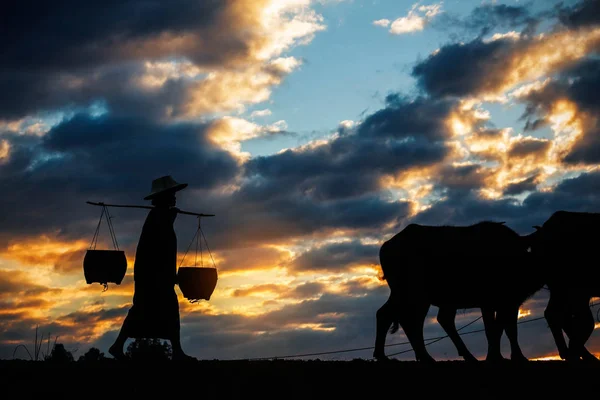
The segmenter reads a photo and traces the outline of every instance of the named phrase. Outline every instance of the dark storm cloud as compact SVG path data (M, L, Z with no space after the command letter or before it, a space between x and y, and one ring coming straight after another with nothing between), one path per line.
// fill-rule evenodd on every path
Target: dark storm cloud
M90 312L80 311L76 311L62 316L56 319L56 322L62 325L84 327L94 327L97 322L114 320L124 318L129 309L129 306L125 306L117 308L103 309Z
M540 21L539 16L535 16L530 12L531 2L525 5L518 5L518 6L503 4L486 4L476 7L462 22L467 29L478 30L480 35L483 36L487 34L495 28L509 28L513 29L524 25L523 32L527 33L534 32Z
M204 223L206 234L212 249L223 249L259 245L267 243L287 243L291 240L305 236L323 237L335 230L344 230L349 232L374 233L380 232L382 226L399 223L403 217L409 213L410 203L401 201L389 201L376 194L324 202L319 202L294 191L292 186L283 186L276 189L258 184L252 187L248 183L239 191L226 198L213 199L218 203L207 201L207 208L218 216L214 219ZM188 226L186 233L182 233L182 237L191 237L193 233L193 226Z
M152 90L146 90L134 81L145 73L143 66L133 63L124 65L100 67L93 70L70 74L65 73L60 76L48 76L41 73L32 73L25 70L11 71L9 75L0 73L0 88L11 94L0 100L0 118L19 118L30 112L58 109L77 112L82 109L100 103L114 115L135 116L146 119L159 119L167 116L167 107L172 106L171 113L180 114L185 100L186 91L190 83L182 78L171 78L162 87Z
M595 164L600 162L600 102L596 94L600 91L600 60L590 58L582 61L561 73L556 80L539 90L530 92L523 100L526 105L526 110L522 118L526 120L526 126L532 130L549 124L549 117L556 102L566 99L576 104L577 110L575 117L580 119L580 126L583 132L568 153L564 155L563 162L571 164Z
M510 184L504 189L503 193L508 196L512 196L517 195L527 191L535 191L537 187L537 176L534 175L521 181L516 183Z
M396 93L388 95L385 100L386 107L383 108L368 116L358 128L358 135L365 138L382 139L394 139L425 138L432 141L448 138L450 134L445 125L445 119L457 104L453 101L430 99L419 97L412 99Z
M372 192L379 189L378 177L411 168L428 166L444 159L449 151L443 141L450 136L445 122L456 103L448 101L440 101L417 98L413 100L391 95L387 98L385 107L369 116L354 131L341 130L339 135L326 143L305 149L296 149L269 156L257 157L249 161L245 167L247 176L258 179L263 189L278 190L282 187L295 187L299 192L308 193L315 198L325 200L350 197Z
M34 235L54 231L59 239L80 239L82 235L92 235L92 220L98 218L101 209L84 204L88 200L141 205L143 196L150 191L151 179L169 174L181 182L189 182L191 189L210 189L230 179L237 173L238 163L230 154L211 144L207 138L208 124L157 125L144 119L101 117L94 118L84 115L78 115L65 121L40 138L4 135L11 145L8 164L0 165L0 187L4 188L0 203L1 234L3 244L22 235ZM138 214L129 212L130 218L118 219L113 223L122 226L136 216L143 219L143 211Z
M165 125L143 118L106 115L95 117L78 114L58 125L41 138L7 133L2 136L11 144L8 162L0 166L0 185L13 188L0 199L3 224L1 235L3 243L52 231L59 240L90 239L97 223L100 210L84 203L89 200L121 204L143 204L142 198L150 189L151 179L170 173L177 181L190 183L190 188L180 194L178 205L183 209L218 215L203 224L212 251L282 241L307 235L325 235L335 230L379 232L382 226L397 225L410 211L410 202L388 201L380 183L382 177L415 168L428 167L444 160L449 151L443 141L450 135L445 122L455 103L418 98L413 100L390 95L385 107L351 130L340 130L339 135L325 144L252 159L239 171L239 161L213 144L207 137L211 124L184 123ZM112 208L119 243L132 255L145 213ZM194 234L195 226L190 217L182 216L178 228L180 250L184 251ZM55 264L68 271L70 265L77 266L83 250L65 256ZM212 190L232 182L238 172L243 174L238 189L224 193Z
M279 187L296 187L298 191L308 193L317 200L326 200L352 197L376 191L379 187L378 178L383 175L410 168L429 165L442 160L449 151L443 143L432 143L420 138L413 141L381 140L352 135L339 138L313 149L303 150L290 150L271 156L257 157L249 161L246 166L247 175L260 177L268 180ZM399 124L396 129L403 130Z
M519 38L503 37L493 40L485 40L481 36L464 43L452 42L444 45L437 51L429 55L414 66L410 74L417 79L418 87L434 97L454 96L458 97L485 94L494 94L530 78L528 74L535 62L535 58L543 58L547 53L559 51L553 48L554 42L565 42L565 46L578 46L586 53L598 52L598 42L591 34L577 38L569 26L561 28L557 25L543 37L523 35ZM552 73L571 66L578 61L579 56L565 53L565 58L540 64L543 72ZM480 20L485 21L489 14L494 14L493 10L503 9L506 15L519 15L524 12L518 8L514 10L500 6L487 6L474 13L482 13ZM543 15L544 20L555 14L553 10ZM597 7L597 2L595 6L588 5L591 16ZM572 44L568 43L570 33L574 39Z
M353 266L378 264L378 258L379 246L375 245L366 245L357 240L349 242L327 244L320 247L310 249L293 260L289 266L292 270L299 271L316 271L323 270L335 272L349 272Z
M0 17L0 92L7 94L0 99L0 119L17 119L33 113L87 105L98 98L108 101L114 110L122 111L123 105L152 114L172 100L175 114L181 111L184 89L192 83L174 78L156 93L144 92L133 86L133 77L139 77L145 61L188 61L203 68L248 66L258 60L257 52L266 44L261 21L263 3L252 0L220 1L177 0L166 2L151 2L146 0L100 1L82 2L66 0L58 2L27 1L15 3L5 9ZM273 67L267 67L264 72L275 78L283 72Z
M600 23L600 3L596 0L583 0L569 7L566 6L561 8L558 15L560 22L565 25L572 28L577 28L592 25L596 25Z
M517 46L513 40L507 38L486 42L479 38L465 44L453 43L442 46L438 52L429 56L424 60L415 65L411 73L417 80L418 86L434 97L453 96L462 96L497 90L505 82L506 60L510 59Z
M410 222L435 225L466 225L478 222L482 220L506 221L510 218L515 219L521 217L520 208L517 202L509 199L505 199L493 201L480 198L474 192L456 191L449 191L447 199L436 202L432 207L416 215Z
M318 282L308 282L297 286L291 291L286 293L286 296L299 299L303 299L310 298L324 292L326 288L325 284Z
M108 1L85 1L63 0L58 2L26 1L14 3L3 12L0 33L2 41L3 66L8 68L37 70L41 69L66 70L96 66L102 63L144 55L149 57L175 54L159 54L166 49L146 47L139 48L137 53L124 52L128 43L141 43L146 40L168 35L178 36L193 32L209 35L214 41L220 37L214 33L227 25L222 25L228 2L210 0L206 1L180 0L165 2L151 2L143 0ZM239 46L244 43L238 35ZM223 38L221 44L227 43ZM236 40L231 39L232 46Z
M334 230L376 232L391 223L396 224L409 213L410 203L402 201L388 202L386 190L381 185L381 178L405 171L433 166L444 160L451 150L443 140L451 136L446 122L456 103L422 98L410 99L390 94L384 108L369 116L354 129L341 129L337 135L325 143L266 156L252 158L244 166L244 178L239 189L222 199L213 198L210 208L218 215L218 232L212 231L213 238L221 246L242 246L247 244L273 241L282 242L297 236L326 234Z
M536 111L548 111L548 107L554 102L561 99L566 98L576 103L582 110L595 113L600 111L600 103L596 94L600 89L600 60L591 57L581 61L570 67L560 72L552 82L540 89L531 91L524 99L528 107L526 112L523 118L535 116Z
M540 225L557 210L578 211L600 212L600 173L592 172L573 178L563 180L550 192L536 192L529 194L521 204L515 200L509 199L492 200L479 197L474 192L451 192L447 199L437 202L430 208L417 215L411 222L436 225L466 225L485 220L505 221L507 225L514 229L521 234L531 233L534 225Z
M548 152L552 145L552 141L540 140L532 138L526 138L514 143L510 148L508 152L509 157L514 158L523 158L531 155L536 156L544 156Z
M441 187L452 189L466 189L466 190L483 187L486 178L491 174L479 165L475 164L473 165L468 165L455 167L451 166L447 166L443 167L438 176L438 182Z

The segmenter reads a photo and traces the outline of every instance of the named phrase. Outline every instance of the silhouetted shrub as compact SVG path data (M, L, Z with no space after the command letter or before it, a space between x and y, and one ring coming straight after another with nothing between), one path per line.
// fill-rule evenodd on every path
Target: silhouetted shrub
M50 355L46 357L46 361L60 363L73 362L74 358L71 352L66 349L63 344L57 342L54 346Z
M134 361L166 361L171 359L172 353L171 345L167 342L156 338L141 338L135 340L128 345L125 355L130 359Z
M99 348L92 347L83 355L79 357L78 362L96 362L101 361L106 359L103 352L100 352Z

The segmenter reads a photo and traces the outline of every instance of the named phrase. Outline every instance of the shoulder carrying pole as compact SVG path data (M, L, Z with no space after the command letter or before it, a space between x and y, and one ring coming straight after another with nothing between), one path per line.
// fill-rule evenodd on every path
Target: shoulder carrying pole
M116 207L133 208L152 209L155 208L151 206L133 205L122 205L110 204L106 204L102 202L93 202L87 201L86 203L97 206L108 207ZM183 214L196 216L201 217L209 217L216 216L213 214L204 214L191 212L180 210L179 209L178 213Z

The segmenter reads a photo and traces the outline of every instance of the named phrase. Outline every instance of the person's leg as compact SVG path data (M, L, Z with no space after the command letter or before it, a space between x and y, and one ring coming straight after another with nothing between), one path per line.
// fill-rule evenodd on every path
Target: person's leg
M124 359L125 355L123 351L124 346L126 341L129 337L129 313L125 319L122 326L118 336L114 343L110 347L108 351L115 359L120 360Z
M179 305L176 292L173 289L171 304L171 312L172 318L170 323L172 328L170 331L170 341L172 349L172 360L195 360L197 359L186 354L183 350L181 345L180 334L180 322Z
M183 351L181 344L180 336L179 331L172 336L170 340L172 348L172 359L178 361L185 360L191 360L196 361L196 358L188 355Z

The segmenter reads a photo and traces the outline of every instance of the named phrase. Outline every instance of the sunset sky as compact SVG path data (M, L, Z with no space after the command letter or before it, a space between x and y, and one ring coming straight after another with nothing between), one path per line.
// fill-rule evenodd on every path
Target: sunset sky
M146 205L153 179L166 175L190 185L178 194L178 206L184 210L217 215L203 220L203 228L220 277L211 300L190 304L176 288L180 301L183 349L200 360L279 356L374 346L376 310L386 301L390 291L380 277L379 246L409 223L466 225L485 219L503 221L522 235L530 233L556 210L600 211L600 1L370 0L272 0L66 1L14 2L0 16L0 358L10 358L20 342L32 349L36 325L80 356L92 345L107 353L133 300L133 257L147 210L111 208L117 239L130 265L122 285L103 286L85 283L82 266L101 212L85 201ZM556 355L556 348L545 320L519 325L519 339L525 355L531 359ZM193 238L197 220L180 214L175 224L181 258ZM522 319L542 317L548 294L542 290L521 307ZM447 339L427 347L436 360L459 359L453 344ZM463 336L475 356L484 359L487 348L484 333ZM425 327L425 337L443 336L432 306ZM326 359L372 358L372 349L321 356ZM478 308L458 313L458 328L480 316ZM98 248L112 248L106 223L102 223ZM600 341L595 330L587 347L600 354ZM389 345L407 340L402 330L386 339ZM194 253L188 253L183 265L194 265ZM410 347L386 347L388 355ZM503 352L509 357L508 340L503 336ZM414 360L410 350L397 358ZM203 263L213 265L205 250ZM480 321L466 329L481 329Z

